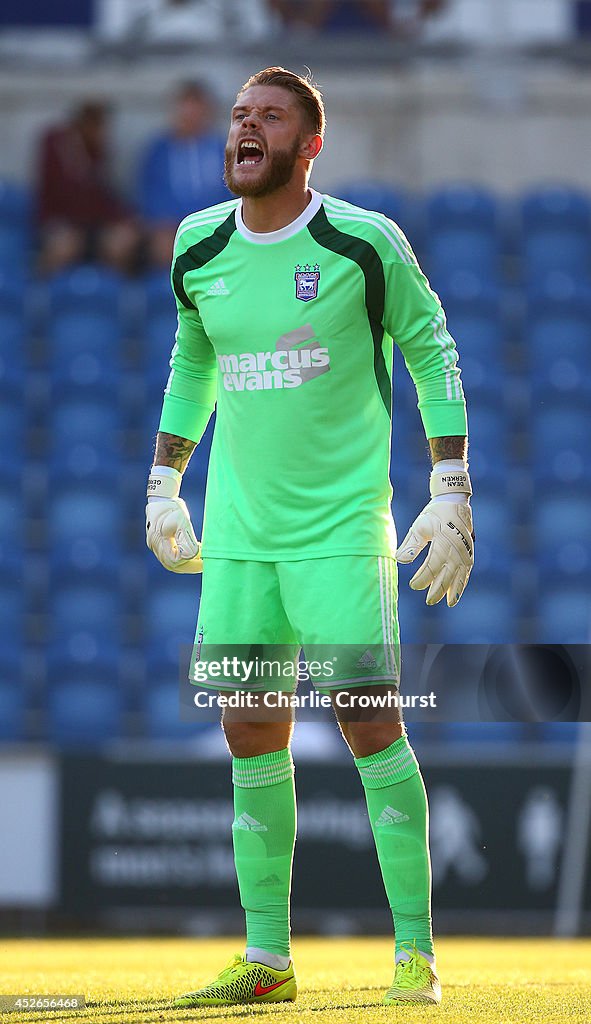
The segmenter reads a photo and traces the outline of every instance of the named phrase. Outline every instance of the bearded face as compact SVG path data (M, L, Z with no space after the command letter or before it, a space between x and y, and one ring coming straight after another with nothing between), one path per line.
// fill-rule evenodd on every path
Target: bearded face
M244 135L236 140L230 136L225 149L224 180L231 192L242 197L262 197L270 194L288 184L294 173L302 138L298 135L291 143L282 148L268 146L258 132L245 130Z

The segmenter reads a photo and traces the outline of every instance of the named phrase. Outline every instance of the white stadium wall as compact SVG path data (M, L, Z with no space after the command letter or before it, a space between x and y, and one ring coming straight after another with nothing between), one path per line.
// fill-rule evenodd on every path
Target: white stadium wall
M476 56L453 62L429 60L402 67L373 70L360 66L351 73L309 59L326 99L328 118L326 147L315 168L314 185L323 190L335 190L344 181L372 177L420 191L447 180L467 179L510 194L538 181L559 180L588 189L590 182L591 78L574 65L482 50ZM145 139L165 124L168 96L177 81L197 76L210 80L220 99L220 130L225 130L225 117L235 90L252 71L281 56L267 51L229 60L165 55L125 67L121 62L106 59L85 69L64 67L58 75L42 68L20 71L15 67L0 69L0 129L3 141L0 176L31 181L34 174L35 152L40 133L83 97L99 95L114 104L113 150L120 183L131 185L134 166ZM296 69L302 62L290 61Z

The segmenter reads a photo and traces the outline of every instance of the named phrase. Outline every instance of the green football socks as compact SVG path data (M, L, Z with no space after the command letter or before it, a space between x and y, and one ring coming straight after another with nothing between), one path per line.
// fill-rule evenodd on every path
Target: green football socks
M416 940L417 948L431 958L433 951L430 905L431 887L431 874L428 844L428 809L425 789L416 758L405 734L385 749L365 757L355 759L365 791L369 815L385 887L394 920L397 954L403 953L401 943Z
M246 913L247 959L258 959L258 954L268 953L273 961L270 966L278 965L290 956L290 895L292 866L296 827L294 768L290 750L286 748L276 752L245 758L232 758L235 815L232 827L235 862L242 906ZM257 955L249 956L256 949Z

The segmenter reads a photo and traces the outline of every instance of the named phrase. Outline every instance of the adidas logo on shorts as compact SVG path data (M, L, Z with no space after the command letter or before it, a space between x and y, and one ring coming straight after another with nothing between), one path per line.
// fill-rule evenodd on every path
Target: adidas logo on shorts
M362 668L370 668L374 669L377 668L377 662L375 658L368 648L360 658L357 663L357 667Z

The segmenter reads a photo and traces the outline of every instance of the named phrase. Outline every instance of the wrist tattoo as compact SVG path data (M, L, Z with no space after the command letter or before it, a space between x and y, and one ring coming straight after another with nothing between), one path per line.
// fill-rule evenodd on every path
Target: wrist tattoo
M195 442L175 435L159 432L156 441L154 465L168 466L182 473L186 467L196 446Z
M433 465L439 461L450 459L467 459L467 437L463 436L448 436L444 437L438 437L429 439L429 443Z

